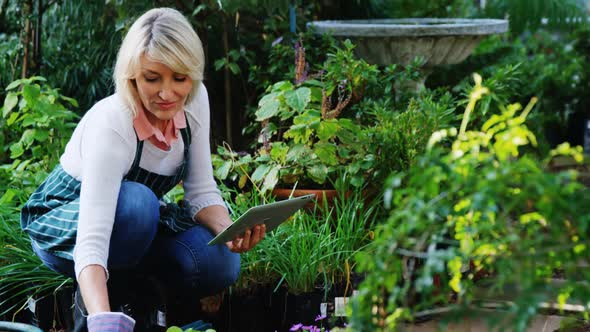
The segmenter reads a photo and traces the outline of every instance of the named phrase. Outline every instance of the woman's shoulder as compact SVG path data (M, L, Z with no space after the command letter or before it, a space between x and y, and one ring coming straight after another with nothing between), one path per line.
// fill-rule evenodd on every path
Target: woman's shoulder
M123 135L133 131L133 117L130 110L119 95L114 94L99 101L84 115L85 121L91 123L93 126L109 128Z

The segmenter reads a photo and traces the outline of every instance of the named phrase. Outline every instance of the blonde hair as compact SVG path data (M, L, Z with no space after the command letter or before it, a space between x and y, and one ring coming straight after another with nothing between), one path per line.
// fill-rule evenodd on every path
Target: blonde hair
M139 101L137 89L133 81L140 72L140 57L145 55L152 61L159 62L167 66L173 71L190 77L193 82L193 87L187 98L187 103L192 101L203 78L204 66L204 53L200 39L186 18L179 11L169 8L156 8L148 11L135 21L126 35L119 50L113 75L115 83L116 93L120 95L129 107L134 117L137 115L136 105Z

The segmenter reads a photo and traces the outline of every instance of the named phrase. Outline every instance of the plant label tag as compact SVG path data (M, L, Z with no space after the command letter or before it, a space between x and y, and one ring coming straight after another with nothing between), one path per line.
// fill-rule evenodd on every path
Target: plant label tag
M36 301L33 297L29 297L27 302L28 308L31 312L36 313Z
M327 317L327 310L328 304L326 303L321 303L320 306L320 315L324 317Z
M166 327L166 314L163 312L158 310L157 313L157 322L158 326L165 327Z
M347 305L349 301L349 297L336 297L335 300L335 307L334 316L339 317L343 317L347 316L346 311L346 305Z

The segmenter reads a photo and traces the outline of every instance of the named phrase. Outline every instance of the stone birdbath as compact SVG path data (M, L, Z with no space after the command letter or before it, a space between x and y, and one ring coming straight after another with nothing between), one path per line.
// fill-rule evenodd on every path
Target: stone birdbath
M429 18L415 18L413 19L382 19L362 20L316 21L308 23L308 27L312 27L316 33L332 35L339 38L349 38L356 46L355 51L357 56L372 64L383 65L397 64L403 66L410 64L417 57L422 57L424 61L423 76L419 81L415 82L417 91L423 87L427 76L436 65L443 65L456 64L465 60L482 39L490 35L508 32L508 21L496 19L451 19Z

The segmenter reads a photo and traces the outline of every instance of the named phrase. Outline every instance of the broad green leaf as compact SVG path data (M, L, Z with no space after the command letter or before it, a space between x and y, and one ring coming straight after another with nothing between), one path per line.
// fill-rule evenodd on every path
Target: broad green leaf
M11 113L9 117L6 122L6 123L8 126L12 125L16 121L19 116L19 114L17 113Z
M275 187L278 182L278 176L280 168L280 166L274 166L266 176L261 190L264 192L271 190Z
M230 50L228 54L229 56L230 57L235 61L239 59L240 55L239 51L235 49L231 49L233 50Z
M41 124L36 117L30 114L25 114L21 119L21 126L24 127L29 127L35 124Z
M321 115L319 111L312 110L308 110L294 118L293 123L289 130L285 132L284 137L287 138L291 138L297 143L305 143L309 142L314 130L318 128L321 121Z
M217 60L214 62L214 67L216 71L217 71L224 67L226 62L225 59L226 58L222 58Z
M253 182L260 182L264 177L270 171L271 167L271 166L267 164L263 164L259 166L258 166L254 172L251 177Z
M20 79L18 80L16 80L10 83L6 88L6 90L11 90L19 86L22 82L22 80Z
M277 99L280 94L281 93L276 92L272 92L272 93L267 94L262 97L259 102L258 105L260 107L269 102Z
M329 119L331 120L326 120L321 122L317 131L317 135L320 140L322 141L326 141L330 139L335 137L336 134L340 128L339 122L334 119Z
M279 108L280 104L278 100L274 98L274 100L264 103L255 113L256 117L256 121L262 121L270 118L278 114L279 112Z
M25 85L23 89L23 97L27 102L30 105L34 105L36 104L41 93L40 88L40 86L36 84L32 84L34 85Z
M336 153L336 149L335 145L327 143L316 143L314 147L313 151L322 162L329 165L334 166L339 163Z
M358 188L363 186L365 182L364 178L362 176L356 175L351 177L350 182L353 186Z
M47 124L49 122L50 118L48 115L44 115L42 116L37 118L37 122L40 124Z
M285 162L289 148L286 144L274 144L270 152L270 157L271 155L272 160L278 161L281 164Z
M232 165L232 162L230 161L225 161L220 167L216 169L215 174L217 178L222 180L226 179L228 175Z
M271 159L269 155L267 154L260 154L255 160L256 163L265 163L270 161Z
M321 121L321 112L317 110L312 110L310 109L299 115L294 118L293 123L296 125L305 125L311 128L312 129L317 130Z
M34 157L41 157L47 154L47 153L43 147L42 149L42 145L38 144L39 145L33 145L31 149L31 152Z
M290 147L288 154L287 152L286 161L288 162L292 162L302 158L306 151L306 146L303 144L296 144Z
M49 136L49 132L46 130L38 129L34 129L33 131L33 135L34 139L38 141L43 142L47 140Z
M294 91L290 91L285 94L285 100L288 106L300 113L304 111L311 99L311 90L306 87L301 87Z
M273 92L280 91L284 91L291 90L293 89L293 85L291 82L287 81L280 81L282 82L278 82L273 85L272 90Z
M2 114L5 119L6 117L11 110L17 105L18 101L18 97L16 93L12 92L9 92L5 98L3 110Z
M324 165L315 165L308 168L307 169L307 174L310 179L317 183L322 184L326 181L328 171L328 167Z
M21 156L24 152L24 150L21 144L17 142L17 143L12 144L10 147L11 154L10 157L11 159L15 159Z
M308 143L312 134L312 130L306 125L305 124L302 124L298 125L293 125L289 130L284 133L284 138L292 138L295 143Z
M361 167L365 170L368 170L372 168L377 162L374 155L372 154L367 154L363 159L361 163Z
M360 169L360 162L353 162L347 166L347 172L352 174L356 174Z
M231 72L235 75L239 74L240 73L240 69L238 65L237 64L232 62L233 63L229 63L228 66Z
M44 77L40 76L33 76L25 80L28 84L32 84L30 83L38 81L42 82L46 82L48 80Z
M24 131L21 137L20 142L26 147L30 146L33 143L34 139L34 130L32 129L28 129Z
M322 101L322 89L317 87L312 87L311 89L310 87L311 93L311 101L314 102L318 103Z

